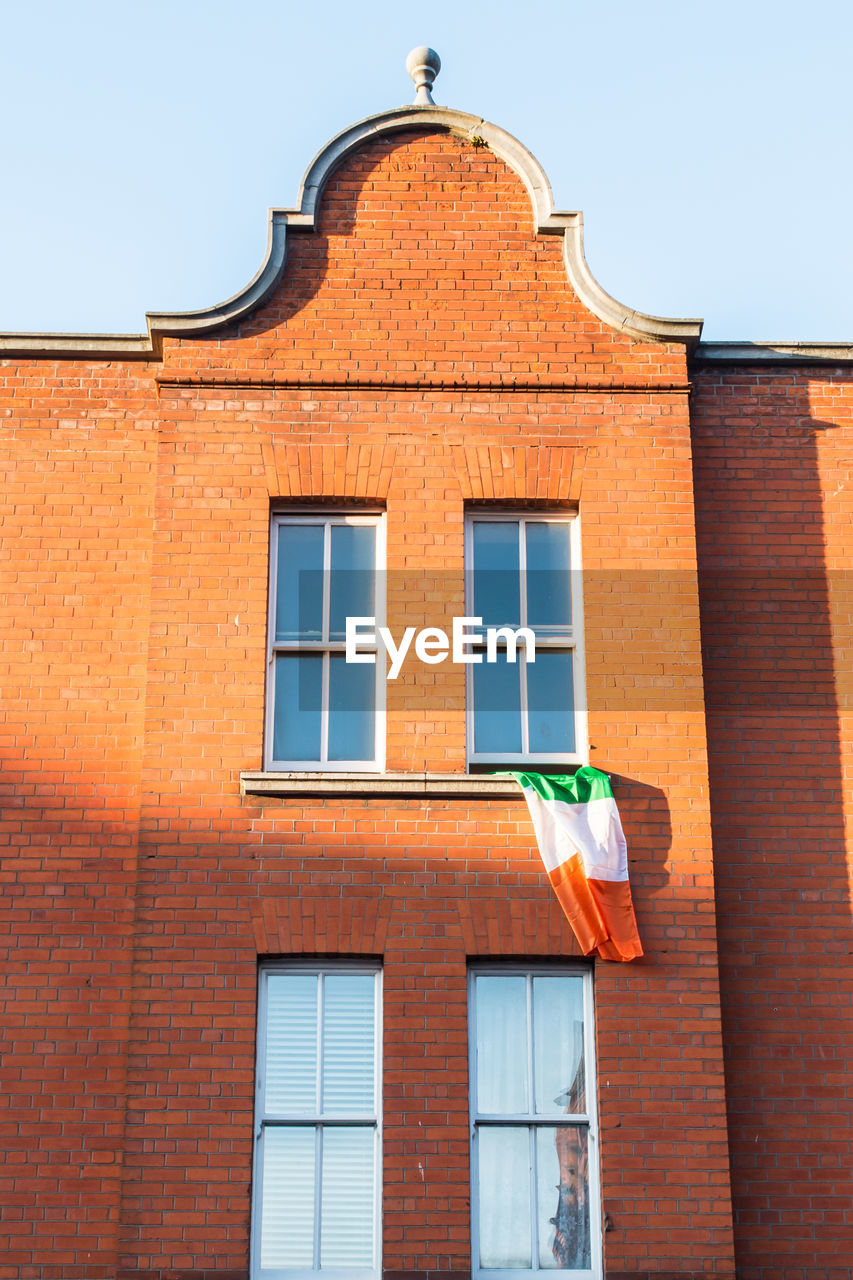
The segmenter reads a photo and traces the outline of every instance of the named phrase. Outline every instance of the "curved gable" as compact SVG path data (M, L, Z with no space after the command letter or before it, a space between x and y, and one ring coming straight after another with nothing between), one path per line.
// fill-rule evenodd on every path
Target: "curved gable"
M584 259L582 214L555 211L547 177L536 159L516 138L480 117L432 104L399 108L374 115L356 123L331 140L309 165L294 208L270 209L267 256L255 277L235 296L211 307L180 313L150 312L147 316L148 335L7 335L0 339L0 349L7 354L148 358L161 356L164 336L188 339L227 332L232 326L256 317L286 281L286 270L298 233L317 232L327 193L336 176L379 145L387 154L403 146L412 134L445 137L457 156L484 154L497 159L513 174L526 195L530 216L526 231L556 247L565 283L583 306L607 328L627 337L654 343L682 343L692 351L701 334L701 320L667 319L648 315L615 301L594 279ZM559 316L559 307L552 280L549 304ZM504 249L510 255L517 247L505 242ZM554 248L545 255L553 260Z

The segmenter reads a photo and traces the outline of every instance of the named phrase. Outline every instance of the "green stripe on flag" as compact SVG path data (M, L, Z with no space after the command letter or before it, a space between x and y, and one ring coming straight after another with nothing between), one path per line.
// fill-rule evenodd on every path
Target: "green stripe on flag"
M612 798L613 794L608 775L591 766L583 766L573 775L544 775L536 773L508 771L508 775L514 778L522 787L534 790L545 800L560 801L570 805L585 804L593 800Z

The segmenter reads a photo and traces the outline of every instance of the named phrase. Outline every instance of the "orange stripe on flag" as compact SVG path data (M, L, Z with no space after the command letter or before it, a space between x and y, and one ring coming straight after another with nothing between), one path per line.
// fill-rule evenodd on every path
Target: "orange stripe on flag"
M592 878L586 882L595 901L601 918L604 922L608 940L598 945L598 953L603 959L626 961L642 956L643 952L637 929L629 881L608 881Z
M557 898L585 954L589 954L606 942L609 932L598 903L591 889L592 882L586 878L580 854L574 854L547 874Z

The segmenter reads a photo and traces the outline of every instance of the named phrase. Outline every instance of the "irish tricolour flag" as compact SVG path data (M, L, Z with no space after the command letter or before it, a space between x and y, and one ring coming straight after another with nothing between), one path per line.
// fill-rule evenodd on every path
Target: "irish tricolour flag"
M542 860L553 888L585 954L597 953L602 959L627 961L642 955L628 880L627 850L621 822L607 775L591 766L581 767L574 776L545 776L535 773L511 773L522 786L533 822Z

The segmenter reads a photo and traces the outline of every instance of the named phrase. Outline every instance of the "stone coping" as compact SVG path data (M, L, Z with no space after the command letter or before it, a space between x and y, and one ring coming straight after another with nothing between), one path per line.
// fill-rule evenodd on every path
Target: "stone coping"
M259 771L240 774L241 794L248 796L288 797L325 796L429 798L501 799L524 801L522 790L513 779L480 774L407 772L370 774L349 772L281 772Z

